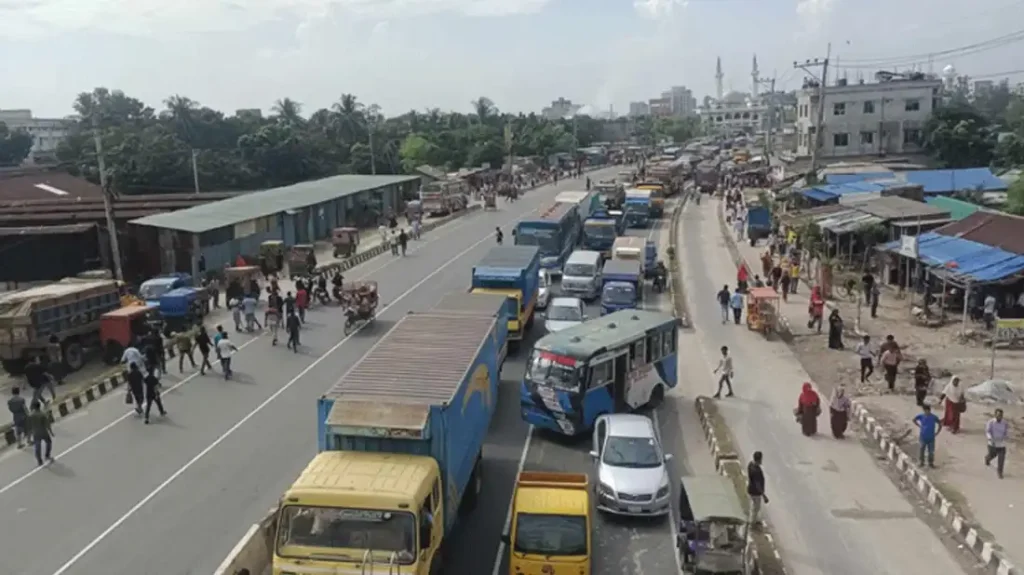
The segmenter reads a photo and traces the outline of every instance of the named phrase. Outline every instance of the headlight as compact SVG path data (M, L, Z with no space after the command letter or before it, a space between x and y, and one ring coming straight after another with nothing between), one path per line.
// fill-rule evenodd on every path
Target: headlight
M615 494L613 489L609 486L603 483L599 483L598 487L598 491L600 495L611 498L615 499Z
M658 489L657 493L655 497L657 499L661 499L668 496L670 492L670 488L667 484Z

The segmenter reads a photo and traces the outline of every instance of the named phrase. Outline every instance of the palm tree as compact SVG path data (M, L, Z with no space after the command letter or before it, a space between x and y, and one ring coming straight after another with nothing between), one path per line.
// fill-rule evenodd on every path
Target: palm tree
M272 108L272 110L277 119L285 123L295 125L300 124L304 121L301 115L302 105L299 103L289 98L284 98L276 101Z
M339 133L346 144L350 146L355 143L362 141L362 135L367 133L366 126L366 118L364 112L364 107L353 94L342 94L339 100L331 107L338 123Z
M179 95L173 95L165 100L164 103L167 109L167 113L170 117L174 130L182 140L192 146L195 138L197 123L196 113L199 107L198 102L186 97Z
M480 124L484 124L490 118L495 115L497 111L493 101L486 97L481 96L472 102L474 112Z

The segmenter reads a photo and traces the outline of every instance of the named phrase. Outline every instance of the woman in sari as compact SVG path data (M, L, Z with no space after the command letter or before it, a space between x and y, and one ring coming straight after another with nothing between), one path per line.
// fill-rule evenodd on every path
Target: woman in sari
M737 290L741 293L745 293L747 292L749 277L749 271L745 262L740 264L740 266L737 272Z
M843 322L838 309L833 309L828 320L829 327L828 336L828 345L829 349L838 350L844 350L844 345L842 341Z
M964 389L960 386L960 379L956 376L952 376L950 380L941 392L940 400L942 400L944 405L944 413L942 421L943 426L955 434L959 432L961 415L966 407L966 401L964 393Z
M835 388L832 395L830 403L830 421L832 434L837 439L843 439L846 430L848 426L849 414L851 407L851 400L846 396L844 387L840 385Z
M820 405L820 397L809 382L804 382L801 393L798 399L798 403L794 413L801 426L802 431L805 436L814 436L817 432L817 418L820 414L821 410Z

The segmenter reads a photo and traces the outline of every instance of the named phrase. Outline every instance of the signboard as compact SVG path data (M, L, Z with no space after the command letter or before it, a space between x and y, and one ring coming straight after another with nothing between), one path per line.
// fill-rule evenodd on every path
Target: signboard
M997 319L996 324L996 333L995 340L1001 342L1012 342L1024 340L1024 319Z
M918 245L918 236L905 235L900 238L901 242L898 252L902 256L916 260L919 256Z

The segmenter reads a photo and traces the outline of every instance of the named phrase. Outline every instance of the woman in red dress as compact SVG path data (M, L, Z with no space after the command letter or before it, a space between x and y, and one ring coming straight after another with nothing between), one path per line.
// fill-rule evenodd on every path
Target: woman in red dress
M805 436L814 436L817 432L817 418L821 412L821 406L820 397L809 382L805 382L798 400L798 404L794 412Z
M737 272L737 290L741 293L746 293L749 279L749 271L745 262L740 265L740 266Z

